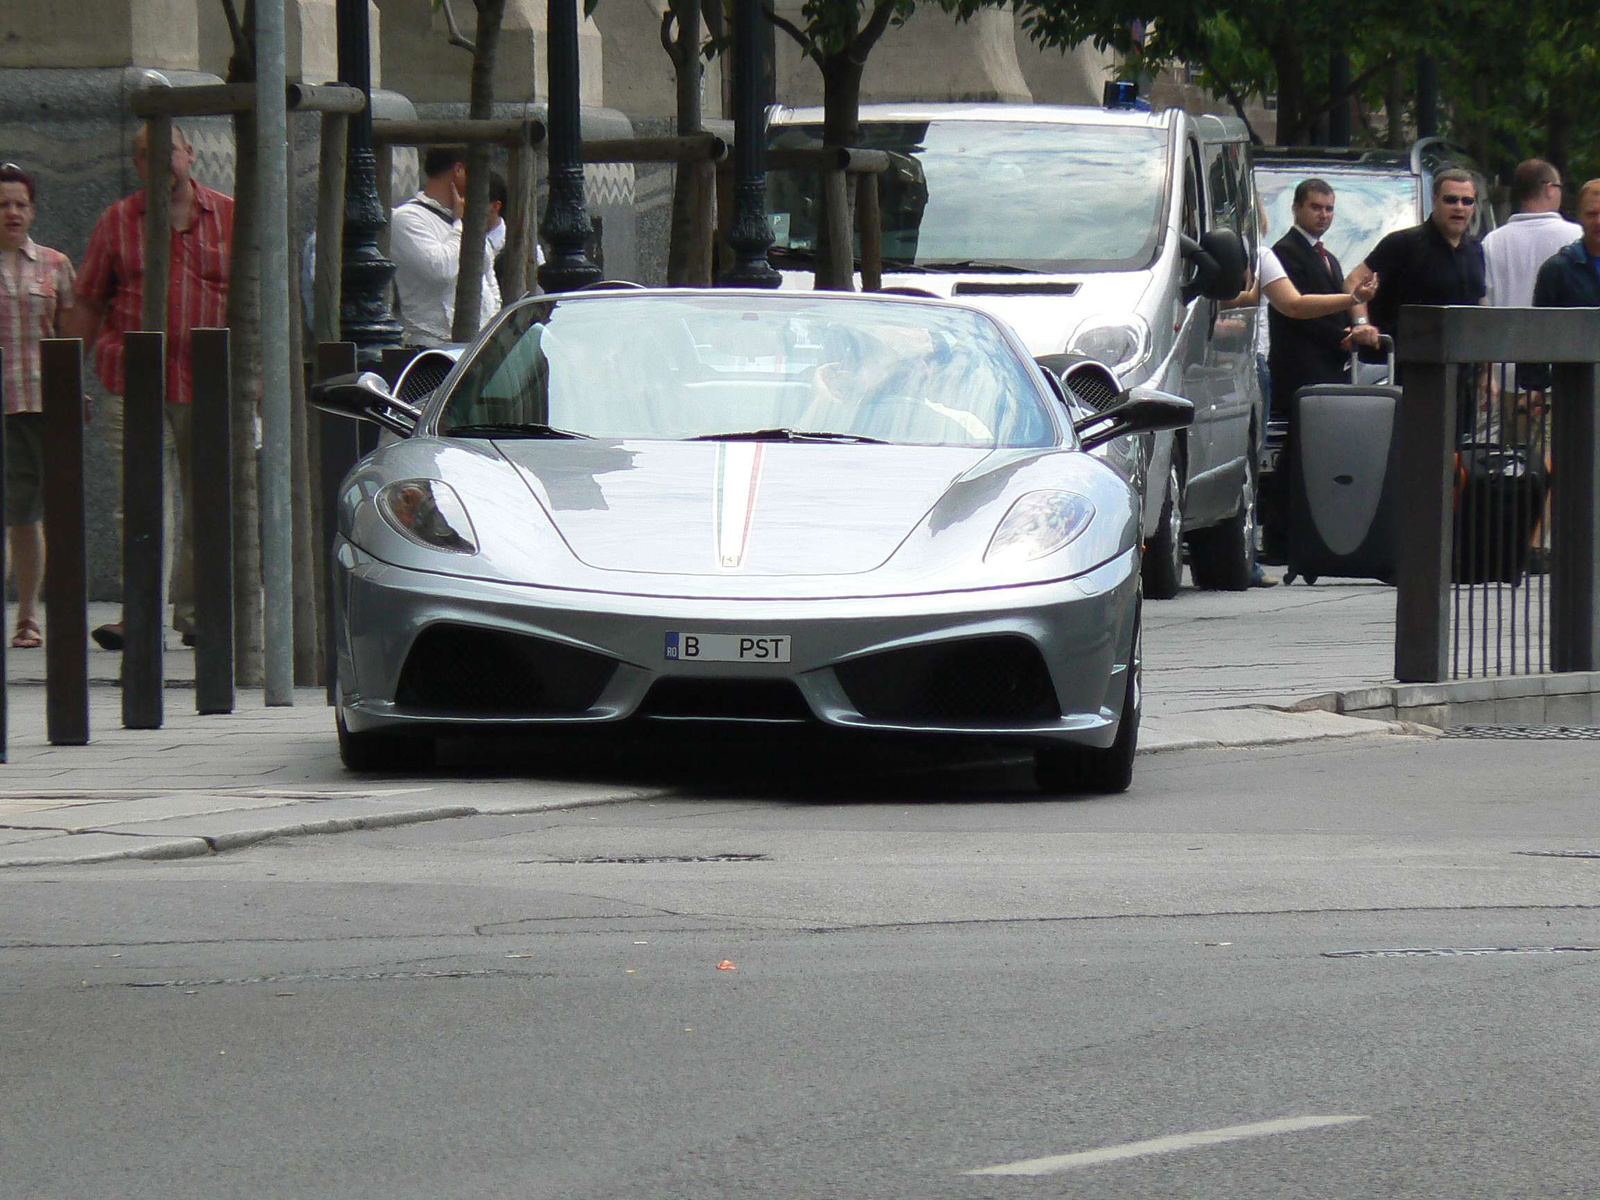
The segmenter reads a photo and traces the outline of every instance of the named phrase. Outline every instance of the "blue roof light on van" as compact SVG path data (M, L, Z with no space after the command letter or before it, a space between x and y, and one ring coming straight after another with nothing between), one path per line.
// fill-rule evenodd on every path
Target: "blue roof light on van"
M1137 80L1112 80L1105 83L1103 91L1103 108L1150 111L1150 103L1139 95Z

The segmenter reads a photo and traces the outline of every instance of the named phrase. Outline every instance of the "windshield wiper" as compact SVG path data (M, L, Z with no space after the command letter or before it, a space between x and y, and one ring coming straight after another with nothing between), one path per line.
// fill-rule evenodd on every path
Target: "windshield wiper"
M946 272L969 271L987 273L1026 274L1039 274L1038 270L1007 262L981 259L969 259L965 260L946 260L924 261L918 265L928 272Z
M824 431L798 430L785 427L702 435L686 439L693 441L752 441L807 442L836 442L870 444L884 444L881 439L855 434Z
M444 431L446 436L485 436L493 438L519 438L561 440L574 439L589 439L591 435L558 428L542 423L490 422L455 426Z

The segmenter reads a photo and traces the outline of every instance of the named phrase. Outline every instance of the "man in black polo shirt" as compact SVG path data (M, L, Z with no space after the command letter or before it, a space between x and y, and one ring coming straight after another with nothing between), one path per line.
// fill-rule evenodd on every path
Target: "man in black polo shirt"
M1350 291L1376 274L1380 284L1368 311L1374 326L1398 340L1398 313L1404 305L1468 305L1481 303L1486 293L1485 263L1481 243L1468 232L1477 200L1474 177L1464 170L1448 169L1433 176L1433 213L1421 225L1393 233L1383 238L1345 282Z

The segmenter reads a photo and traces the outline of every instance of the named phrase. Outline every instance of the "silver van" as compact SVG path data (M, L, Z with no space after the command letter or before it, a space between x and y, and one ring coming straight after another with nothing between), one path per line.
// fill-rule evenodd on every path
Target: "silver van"
M861 107L859 145L891 152L891 170L880 178L884 286L916 289L983 307L1013 326L1037 358L1089 355L1110 367L1122 387L1146 385L1184 396L1196 406L1191 429L1149 437L1142 454L1145 471L1146 596L1168 598L1178 590L1185 541L1196 585L1232 589L1248 587L1255 565L1255 460L1264 414L1254 367L1255 306L1223 307L1241 289L1245 263L1254 261L1257 237L1248 132L1240 120L1184 113L1035 105L892 104ZM769 207L776 242L769 255L787 287L811 288L823 209L819 179L809 173L776 170L769 175ZM774 148L821 145L823 110L777 108L770 114L769 141Z

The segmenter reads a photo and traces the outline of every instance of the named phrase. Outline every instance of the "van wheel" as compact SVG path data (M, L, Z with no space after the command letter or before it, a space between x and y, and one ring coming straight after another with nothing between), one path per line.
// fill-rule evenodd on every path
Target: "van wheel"
M1062 745L1038 748L1035 752L1035 781L1040 790L1047 794L1117 794L1127 790L1132 780L1142 706L1142 655L1141 618L1136 614L1133 644L1123 707L1116 737L1111 747L1103 749L1078 745Z
M1204 589L1242 591L1251 587L1256 565L1257 525L1256 521L1257 467L1251 458L1247 456L1238 512L1222 524L1193 534L1190 539L1190 566L1195 585Z
M1153 599L1170 599L1177 595L1181 585L1183 558L1182 510L1183 490L1182 474L1176 455L1171 462L1157 532L1146 541L1142 563L1142 581L1144 594Z

